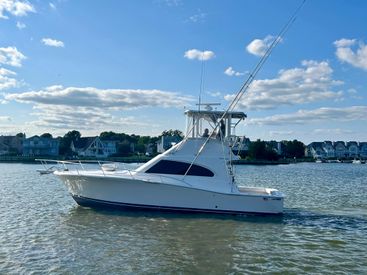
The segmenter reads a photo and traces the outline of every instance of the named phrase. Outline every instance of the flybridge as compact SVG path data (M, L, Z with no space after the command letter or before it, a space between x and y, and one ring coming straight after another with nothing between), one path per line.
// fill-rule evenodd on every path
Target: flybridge
M203 110L189 110L185 111L186 119L186 137L192 137L192 138L213 136L215 135L223 138L228 137L235 135L235 127L243 120L248 116L243 112L237 112L231 111L229 112L212 110L210 104ZM216 125L220 125L220 127L216 127Z

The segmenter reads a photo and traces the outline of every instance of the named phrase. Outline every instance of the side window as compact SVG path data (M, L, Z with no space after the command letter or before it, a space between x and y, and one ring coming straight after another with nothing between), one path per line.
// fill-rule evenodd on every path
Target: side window
M168 160L162 160L147 170L146 173L168 174L179 175L184 175L189 167L190 167L190 163L181 162ZM187 174L188 175L194 176L198 176L213 177L214 173L208 169L198 165L193 164Z

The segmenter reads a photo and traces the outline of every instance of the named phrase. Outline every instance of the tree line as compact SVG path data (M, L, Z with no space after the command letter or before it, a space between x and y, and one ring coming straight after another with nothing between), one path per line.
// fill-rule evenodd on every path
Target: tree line
M135 154L144 154L147 152L147 148L150 146L153 155L157 153L156 143L160 140L162 136L184 136L181 130L164 130L159 136L143 136L132 134L118 133L111 131L107 131L101 132L99 136L102 141L116 141L117 145L117 151L116 156L121 156L123 157ZM240 157L252 160L269 160L273 161L282 158L304 158L306 145L297 140L289 141L281 141L280 146L280 152L274 148L278 143L274 141L267 142L259 139L250 143L248 150L239 152ZM57 137L59 140L59 155L72 155L71 146L72 142L77 142L82 136L80 132L76 130L68 131L63 137ZM43 133L40 137L50 138L54 137L49 133ZM20 133L15 136L25 138L25 134Z
M143 136L132 134L118 133L111 131L105 131L100 133L99 138L103 141L115 141L117 144L117 153L114 155L120 157L125 157L134 154L144 154L147 152L147 148L151 146L152 155L157 153L156 144L161 138L163 136L174 136L178 135L183 137L183 133L178 130L171 130L173 129L164 131L158 136ZM82 137L79 131L74 130L66 133L63 137L59 137L60 142L59 151L59 155L72 155L71 146L72 141L75 143ZM40 136L51 135L47 133Z
M275 161L281 158L305 158L305 148L306 148L305 144L297 140L289 141L281 141L280 148L274 148L274 144L278 145L278 143L274 141L267 142L259 139L250 143L248 152L240 152L240 157L252 160L266 160Z

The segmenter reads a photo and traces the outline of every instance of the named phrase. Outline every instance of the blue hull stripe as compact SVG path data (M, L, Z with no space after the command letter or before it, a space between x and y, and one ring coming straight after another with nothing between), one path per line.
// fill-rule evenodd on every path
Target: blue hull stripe
M271 213L253 212L239 211L227 210L205 209L191 208L175 207L157 206L151 205L135 204L116 202L94 199L89 198L80 196L72 195L73 198L79 205L88 207L97 208L105 207L112 208L124 209L137 210L144 210L163 211L176 212L199 213L197 212L203 213L226 214L241 214L274 215L280 215L283 213Z

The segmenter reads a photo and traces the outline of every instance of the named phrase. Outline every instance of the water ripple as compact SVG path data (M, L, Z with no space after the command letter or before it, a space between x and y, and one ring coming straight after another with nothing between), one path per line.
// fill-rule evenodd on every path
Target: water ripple
M241 184L266 186L278 188L287 193L286 208L283 216L260 216L252 215L236 216L193 214L178 215L173 213L94 210L77 206L67 193L66 188L51 175L39 176L35 171L38 167L31 165L20 165L0 164L3 173L0 180L0 274L98 274L102 273L115 274L170 274L174 273L195 274L255 274L272 273L304 274L308 273L323 274L366 274L367 228L367 166L302 164L298 165L257 167L253 166L236 167Z

